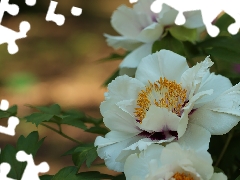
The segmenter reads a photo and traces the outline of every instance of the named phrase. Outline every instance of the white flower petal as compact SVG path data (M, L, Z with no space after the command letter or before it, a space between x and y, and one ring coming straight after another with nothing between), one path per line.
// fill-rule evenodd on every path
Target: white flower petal
M122 48L126 50L131 51L135 49L141 45L142 45L142 42L139 42L139 41L135 39L131 39L123 36L113 36L106 34L103 35L107 38L107 44L115 49L117 49Z
M130 113L125 112L116 105L111 105L113 106L107 108L110 108L102 113L102 114L104 118L103 119L105 126L109 128L110 130L115 131L119 131L129 133L139 133L141 132L137 126L135 125L136 121L133 117L128 114ZM104 103L103 104L104 106Z
M213 171L211 155L206 151L195 151L192 149L182 149L178 143L170 143L162 150L161 159L161 161L162 165L166 165L175 164L179 162L181 162L185 160L190 160L191 164L192 162L192 167L201 175L202 179L209 179L212 177Z
M225 92L217 98L210 102L202 106L194 112L193 113L193 114L189 116L191 123L193 123L201 126L209 130L212 135L220 135L224 134L228 132L239 122L240 110L239 108L240 104L240 83L239 83Z
M209 131L202 127L194 124L189 123L186 131L182 137L177 141L180 145L182 147L185 149L193 149L197 151L207 151L209 147L209 144L211 135Z
M134 11L147 14L147 15L151 17L152 16L156 14L154 13L153 12L150 8L151 4L155 1L153 0L146 0L148 1L144 0L137 0L139 1L135 4L134 5L133 7Z
M143 13L135 11L135 10L128 7L124 5L121 6L114 12L112 16L111 23L114 29L120 34L131 39L136 39L136 38L141 31L145 28L149 26L153 23L152 17L148 15L144 12Z
M158 16L157 21L158 19L158 23L159 22L165 26L174 25L175 25L175 20L178 14L178 11L169 6L165 4L163 4L162 7L162 9Z
M181 79L182 87L188 90L188 95L189 99L191 99L193 95L197 92L200 86L202 79L205 75L209 73L209 66L210 68L213 64L213 63L208 56L205 60L200 63L198 63L194 66L183 73Z
M119 76L108 85L108 92L106 97L105 97L107 100L110 99L114 101L114 102L118 102L123 100L136 99L138 96L138 94L144 86L141 82L134 78L132 78L126 75L122 75L124 76ZM101 105L100 108L101 110Z
M148 84L148 81L154 82L158 80L159 80L160 77L165 77L169 80L174 80L178 82L180 81L180 78L183 73L184 72L188 69L188 65L185 58L177 54L167 50L162 50L158 52L151 55L149 55L142 60L137 69L135 78L139 80L145 84ZM174 63L174 67L173 66Z
M221 173L214 173L211 179L209 180L227 180L227 176L225 174Z
M198 108L210 101L211 101L217 97L225 91L232 87L232 85L229 79L225 77L220 75L216 75L213 73L207 73L203 78L200 86L197 92L205 91L206 90L213 89L213 94L210 96L206 96L196 101L195 106L194 104L194 109Z
M138 175L139 178L143 180L144 180L146 176L148 173L148 165L150 160L152 159L156 159L160 158L161 153L163 146L152 144L152 145L148 147L145 151L142 151L139 155L137 154L133 154L128 157L124 166L124 172L126 176L126 180L131 180L134 176ZM158 160L158 166L160 166L160 162ZM157 169L157 166L156 167Z
M165 108L161 108L154 105L151 105L149 109L146 114L146 116L143 120L141 124L138 125L140 129L150 132L161 132L166 130L177 131L180 118L175 114L171 112L170 112Z
M203 27L205 26L203 22L201 12L200 10L195 10L197 11L188 11L183 13L186 19L186 21L184 25L183 26L190 29L194 29L196 28Z
M151 54L152 50L152 43L148 43L148 44L141 45L141 46L134 50L126 56L122 62L121 63L119 67L120 67L120 71L119 74L121 75L126 74L130 76L131 76L135 75L136 69L142 59L143 58L150 54ZM132 72L130 71L129 73L129 69L133 71Z
M184 110L180 120L177 132L178 132L178 137L180 138L185 132L187 128L189 119L189 114L193 108L194 104L197 100L202 98L203 97L207 95L211 95L213 92L213 90L208 90L200 92L195 95L190 99L189 100L188 105L183 108Z
M105 138L101 137L100 136L96 138L94 145L97 146L98 146L97 152L99 157L105 160L105 163L108 168L119 172L123 172L123 168L124 164L123 162L117 162L116 160L118 156L122 150L140 139L142 137L134 136L134 134L130 134L122 133L111 131L111 132L107 134Z
M149 43L151 43L155 41L160 38L160 37L162 34L164 30L164 28L162 24L158 23L152 23L152 24L146 27L141 31L137 37L138 40L142 42Z

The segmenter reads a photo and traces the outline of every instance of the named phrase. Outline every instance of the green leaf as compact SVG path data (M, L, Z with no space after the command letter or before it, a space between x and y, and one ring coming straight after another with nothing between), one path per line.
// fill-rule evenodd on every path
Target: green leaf
M81 180L92 180L107 179L112 179L113 177L113 176L105 174L101 174L100 172L96 171L89 171L87 172L83 172L78 174Z
M163 38L159 41L155 41L152 47L152 53L154 53L161 50L162 49L164 49L169 50L181 55L185 56L184 49L182 42L181 42L174 38L169 34Z
M45 138L42 138L39 142L39 136L37 131L33 131L35 132L31 132L27 137L24 137L22 134L19 138L17 144L17 149L19 150L23 150L28 154L33 154L31 155L35 156L38 150L41 146Z
M106 80L105 81L102 85L102 86L106 87L111 81L112 83L112 79L113 80L117 77L119 76L119 69L118 69L110 76L111 77Z
M227 32L229 31L227 30L230 24L234 23L235 21L231 16L225 13L219 18L218 18L215 24L215 25L219 27L220 31L220 36L224 31Z
M86 132L90 132L91 133L104 135L108 133L110 131L108 129L101 127L92 127L84 131Z
M214 172L217 173L224 173L223 170L218 167L214 166Z
M108 61L117 60L124 59L129 52L126 52L126 53L122 55L115 53L113 53L109 56L105 58L98 60L98 62L104 62Z
M53 177L51 180L78 180L80 179L78 175L77 176L78 169L77 167L71 166L70 167L66 167L62 169L55 175Z
M184 41L195 42L197 37L197 29L189 29L183 26L172 26L169 28L168 29L172 36L179 40L180 41Z
M72 149L64 154L65 155L73 154L72 155L72 159L75 165L79 167L80 168L82 164L86 161L87 168L88 167L90 167L93 161L98 157L97 152L97 148L92 144L84 144L77 146L74 150Z
M42 175L41 177L40 175L40 180L52 180L53 176L54 175Z
M240 180L240 175L235 179L236 180Z
M54 115L50 114L38 113L34 113L30 115L25 117L27 121L27 122L31 122L36 125L37 128L39 124L45 121L48 121L52 119Z
M95 180L106 179L110 179L114 176L103 174L99 173L101 172L94 171L84 172L77 174L78 170L78 168L73 166L69 166L71 167L66 167L62 169L55 175L54 176L51 180Z
M0 159L0 163L5 162L9 163L11 165L11 169L9 173L8 172L8 177L10 177L16 179L21 179L24 169L26 165L26 162L23 163L16 160L16 157L17 149L10 145L6 145L3 149L1 149Z
M59 105L58 104L54 104L48 107L44 106L36 107L34 107L43 113L54 115L59 115L61 113L61 109Z
M25 151L28 154L32 154L34 158L38 150L42 144L44 139L42 139L38 141L39 137L38 132L31 132L26 138L22 136L19 137L16 148L12 147L14 146L7 145L2 149L1 150L0 159L0 163L5 162L9 163L11 165L11 169L8 175L10 177L14 179L21 179L23 173L26 166L26 162L20 162L16 160L16 153L21 150Z
M240 63L240 51L239 53L237 52L231 51L227 49L219 47L214 47L211 49L206 49L205 51L210 55L221 60L231 63Z
M11 107L7 110L5 111L0 110L0 118L7 118L12 116L16 116L17 112L17 106L15 105Z
M79 119L73 118L70 116L65 117L62 121L61 119L61 124L65 124L73 126L84 130L87 128L85 124Z
M112 180L125 180L126 178L124 174L123 173L119 175L114 177Z

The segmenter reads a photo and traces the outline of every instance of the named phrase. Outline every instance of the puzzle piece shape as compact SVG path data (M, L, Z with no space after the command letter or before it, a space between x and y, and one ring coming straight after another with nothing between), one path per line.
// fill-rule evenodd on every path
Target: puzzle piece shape
M77 7L75 7L73 6L71 10L71 14L75 16L80 16L82 13L82 9Z
M63 15L59 14L55 14L55 10L57 6L58 2L54 1L51 1L49 7L46 17L46 21L52 21L54 22L59 26L63 25L65 21L65 17Z
M1 0L0 5L0 24L2 21L2 19L5 12L7 12L12 15L14 16L18 14L19 10L19 7L15 4L9 4L9 0Z
M240 1L238 0L220 0L216 1L202 0L155 0L152 4L151 6L151 10L156 13L160 12L163 4L166 4L179 11L179 12L174 22L178 25L183 25L186 21L185 17L184 17L183 13L189 11L201 10L202 14L202 18L207 30L208 34L213 37L216 37L219 33L219 28L213 25L212 24L213 20L223 11L230 15L231 17L235 19L235 23L231 24L228 28L229 33L233 34L233 35L237 33L239 31L240 25L240 12L239 14Z
M36 4L36 0L25 0L25 3L29 6L34 6Z
M7 163L4 162L0 164L0 179L3 180L16 180L8 177L7 176L10 171L11 166Z
M15 41L18 39L21 39L27 37L26 33L30 30L30 24L28 22L24 21L23 20L20 24L19 29L21 31L17 32L16 32L4 26L0 25L0 44L7 43L8 43L8 50L10 54L16 54L14 53L18 52L18 46L17 46Z
M9 118L8 121L8 127L4 127L0 125L0 133L2 133L8 135L13 136L15 135L15 131L16 127L19 123L19 119L17 117L13 117L13 116ZM6 111L7 110L9 106L9 102L6 100L2 100L1 103L0 108L2 111Z
M2 100L0 106L0 110L5 111L9 108L9 102L6 100Z
M16 155L16 159L20 162L27 162L27 165L22 176L21 180L40 180L39 176L38 175L39 172L44 173L48 171L49 171L50 168L47 162L43 162L38 165L35 165L33 158L33 157L30 153L30 155L27 154L23 151L18 151Z

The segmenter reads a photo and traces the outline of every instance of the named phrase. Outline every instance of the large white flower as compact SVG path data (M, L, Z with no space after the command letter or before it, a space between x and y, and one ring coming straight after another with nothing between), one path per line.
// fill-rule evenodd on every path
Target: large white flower
M98 148L98 154L105 162L109 169L119 171L123 171L123 166L127 157L132 153L141 151L153 143L165 143L173 141L184 141L186 145L203 141L209 141L201 134L208 134L210 139L210 134L217 135L221 135L230 131L239 121L240 112L239 108L240 102L240 83L232 87L231 82L226 77L209 72L209 68L213 63L208 56L203 62L197 64L191 68L189 68L185 58L168 50L162 50L158 52L143 58L137 69L135 78L131 78L126 75L118 77L108 85L108 91L105 95L105 101L101 103L100 109L105 124L111 131L104 137L97 137L95 144Z
M149 9L154 0L139 0L133 7L132 9L124 5L120 6L113 14L111 18L111 22L112 26L121 36L113 36L106 34L108 45L109 45L116 49L121 48L132 52L129 55L128 54L120 65L120 75L126 74L131 76L135 74L136 68L142 58L150 54L151 54L153 42L161 38L163 34L165 27L169 27L174 25L175 19L178 13L176 10L164 4L161 13L154 13ZM198 28L199 29L203 29L204 25L202 20L200 11L196 11L192 12L188 12L184 13L186 20L185 27L192 29Z
M124 172L126 176L126 180L227 180L227 176L222 173L214 173L214 170L212 166L212 159L210 154L204 149L198 149L202 147L188 148L183 146L181 147L178 143L174 142L169 144L164 147L160 145L153 144L139 154L133 154L128 157L125 164L124 168Z

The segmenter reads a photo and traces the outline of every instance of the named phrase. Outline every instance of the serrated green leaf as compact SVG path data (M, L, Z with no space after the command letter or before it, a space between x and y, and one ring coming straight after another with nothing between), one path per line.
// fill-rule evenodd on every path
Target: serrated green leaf
M0 159L1 159L0 163L5 162L9 163L11 165L11 169L9 173L8 172L8 177L10 177L16 179L21 179L23 172L24 169L26 165L26 162L20 162L16 160L16 157L17 149L10 145L6 145L3 149L1 149Z
M71 166L70 167L66 167L62 169L55 175L53 177L51 180L78 180L80 179L78 175L77 176L78 169L77 167Z
M53 176L54 175L42 175L41 177L40 175L40 180L52 180Z
M80 168L82 164L86 161L87 168L88 167L90 167L93 161L98 157L97 152L97 148L92 144L82 144L84 145L79 145L74 151L73 156L72 154L72 159L75 165L79 167Z
M54 104L48 107L44 106L35 107L37 108L35 109L37 109L43 113L48 114L55 115L59 115L61 112L61 108L58 104Z
M69 116L65 117L62 121L61 119L61 124L65 124L73 126L84 130L87 128L85 124L79 119L73 118L72 116Z
M155 41L152 47L152 53L154 53L163 49L169 50L181 55L185 56L184 49L182 42L181 42L174 38L169 34L168 35L164 37L164 38L159 41Z
M184 41L195 42L197 37L197 29L189 29L183 26L172 26L169 28L168 29L172 36L180 41Z
M22 136L19 137L16 148L12 147L14 146L7 145L2 149L1 150L0 159L0 163L5 162L9 163L11 165L11 169L8 175L10 177L14 179L21 179L23 173L25 169L27 163L25 162L20 162L16 160L16 153L21 150L25 151L28 154L32 154L34 158L39 148L42 144L44 139L41 139L39 142L38 139L39 137L37 132L31 132L26 138Z
M13 106L10 107L10 108L5 111L0 110L0 118L7 118L12 116L16 116L17 112L17 106L15 105Z
M119 76L119 69L115 70L117 71L113 71L115 72L110 76L111 77L106 80L105 81L102 85L102 86L107 87L107 86L111 81L112 83L112 79L113 80L117 77Z
M23 150L28 154L32 154L34 158L38 150L41 146L45 138L43 138L40 140L39 141L39 136L37 131L33 131L35 132L31 132L27 137L24 137L22 134L19 138L17 142L17 149L19 150Z
M101 127L92 127L84 131L86 132L90 132L91 133L104 135L108 133L110 131L108 129Z
M27 121L27 122L31 122L36 125L37 128L39 124L45 121L48 121L52 119L54 115L50 114L38 113L34 113L30 115L25 117Z

